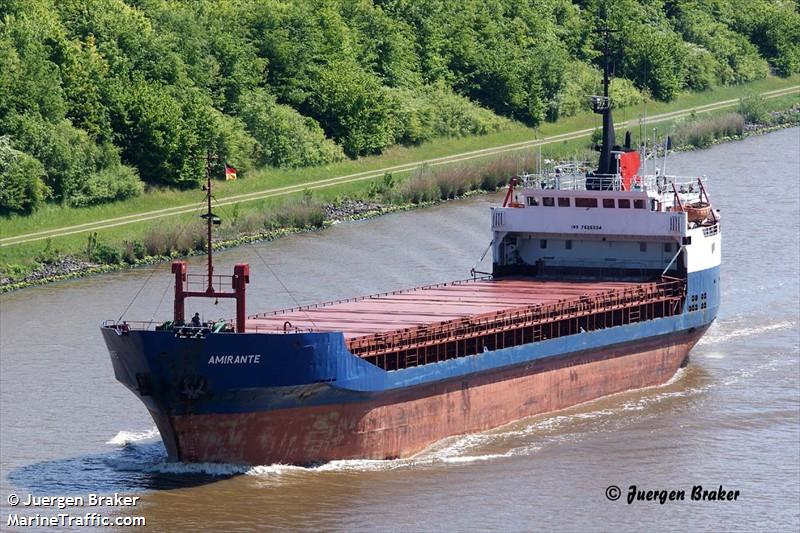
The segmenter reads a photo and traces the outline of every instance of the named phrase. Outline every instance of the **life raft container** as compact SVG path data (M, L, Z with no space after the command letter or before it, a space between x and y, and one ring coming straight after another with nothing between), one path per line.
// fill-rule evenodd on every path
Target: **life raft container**
M689 222L701 222L707 219L711 213L711 207L709 203L700 201L686 206L685 210L687 214Z

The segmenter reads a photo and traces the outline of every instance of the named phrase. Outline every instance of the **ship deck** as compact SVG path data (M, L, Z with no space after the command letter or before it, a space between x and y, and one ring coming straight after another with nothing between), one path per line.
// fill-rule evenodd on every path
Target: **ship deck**
M284 331L310 330L321 332L341 331L347 339L444 322L513 309L575 300L613 291L651 285L651 283L633 282L547 281L522 278L505 278L496 280L470 280L417 288L353 299L249 316L245 327L248 332L267 332Z

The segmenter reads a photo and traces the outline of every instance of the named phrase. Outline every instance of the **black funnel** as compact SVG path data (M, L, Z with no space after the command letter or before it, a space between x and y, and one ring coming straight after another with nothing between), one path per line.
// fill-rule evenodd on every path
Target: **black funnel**
M612 153L612 147L616 144L610 103L608 107L603 113L603 129L602 142L598 167L596 174L605 175L616 173L616 167L615 160Z

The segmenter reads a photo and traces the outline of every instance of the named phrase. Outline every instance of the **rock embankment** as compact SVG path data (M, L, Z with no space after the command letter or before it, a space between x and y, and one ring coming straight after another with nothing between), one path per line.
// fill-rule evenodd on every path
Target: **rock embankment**
M747 122L744 126L744 131L745 135L750 134L754 134L767 133L784 127L796 125L800 119L800 104L794 104L792 107L786 110L770 111L768 114L770 119L766 122Z
M90 271L102 266L98 264L80 259L73 256L64 256L49 262L40 263L36 270L32 272L24 278L20 280L13 280L7 276L0 277L0 286L8 285L12 283L19 284L34 284L38 281L48 279L56 279Z
M323 205L326 220L330 220L334 221L351 219L369 213L381 211L386 208L383 204L356 199L347 199L340 202Z

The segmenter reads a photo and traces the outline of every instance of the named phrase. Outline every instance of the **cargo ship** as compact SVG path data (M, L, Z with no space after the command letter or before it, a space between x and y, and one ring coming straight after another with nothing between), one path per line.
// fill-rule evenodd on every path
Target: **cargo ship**
M523 418L559 410L611 394L666 383L689 358L689 352L715 318L719 304L721 251L720 212L711 205L703 180L640 172L647 152L616 143L609 96L609 71L605 64L602 96L592 97L592 106L604 123L598 165L590 170L579 164L553 164L541 172L512 179L503 202L488 213L492 237L492 272L472 272L470 279L258 314L247 314L245 293L250 274L248 264L235 265L232 277L214 274L212 247L211 173L207 185L208 268L204 274L190 274L184 260L171 263L175 280L173 317L160 323L105 321L101 328L117 378L143 402L154 419L171 461L309 465L340 459L391 459L411 456L446 437L494 428ZM236 300L236 318L211 324L185 320L186 298L231 298Z

